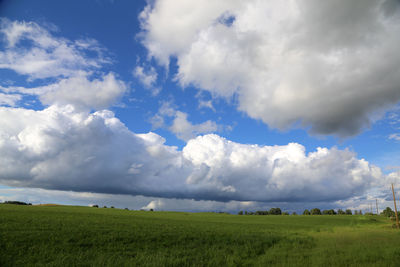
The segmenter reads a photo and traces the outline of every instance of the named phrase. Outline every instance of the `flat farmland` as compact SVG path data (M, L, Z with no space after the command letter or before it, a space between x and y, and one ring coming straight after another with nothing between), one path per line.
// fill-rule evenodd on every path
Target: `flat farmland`
M119 209L65 206L25 206L0 204L0 266L48 265L81 266L314 266L400 266L400 232L392 227L393 222L385 217L377 216L340 215L304 216L273 216L235 215L211 213L198 213L133 211Z

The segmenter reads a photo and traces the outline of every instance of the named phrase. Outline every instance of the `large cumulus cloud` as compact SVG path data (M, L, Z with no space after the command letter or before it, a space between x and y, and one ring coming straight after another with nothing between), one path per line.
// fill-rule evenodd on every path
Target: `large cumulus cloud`
M400 101L400 55L397 50L400 39L400 2L393 0L378 0L278 1L255 1L193 1L157 0L148 5L141 14L143 44L160 64L167 66L171 57L177 57L178 70L176 77L182 86L192 84L217 96L228 97L237 95L239 109L275 128L286 129L293 126L309 128L313 133L343 136L354 135L367 126L383 112Z
M348 198L362 193L383 177L379 168L373 166L364 160L359 160L353 152L345 150L321 148L306 155L304 146L294 143L283 146L267 146L247 145L235 143L213 134L198 137L189 141L182 151L164 144L164 139L155 133L137 134L132 132L109 111L105 110L92 113L77 110L71 105L53 105L40 111L17 108L0 107L0 184L14 186L102 193L112 193L164 197L227 201L231 200L250 201L328 201Z

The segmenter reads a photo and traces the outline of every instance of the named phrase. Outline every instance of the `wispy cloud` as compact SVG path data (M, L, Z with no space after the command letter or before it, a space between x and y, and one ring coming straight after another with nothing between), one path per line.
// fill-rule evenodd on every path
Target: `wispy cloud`
M31 79L40 79L52 77L67 77L75 75L79 72L100 68L105 64L111 63L111 59L105 55L105 51L96 40L90 39L84 39L73 41L68 40L64 38L54 36L51 31L38 25L34 22L16 21L11 21L2 17L0 24L0 33L5 41L5 49L0 52L0 68L4 68L13 70L19 74L26 75ZM95 53L96 56L88 56L88 52ZM24 45L21 44L24 40Z

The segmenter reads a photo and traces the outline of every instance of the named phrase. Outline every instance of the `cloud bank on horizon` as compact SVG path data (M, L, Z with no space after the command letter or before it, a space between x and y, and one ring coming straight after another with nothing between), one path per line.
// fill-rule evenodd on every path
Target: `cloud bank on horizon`
M177 58L178 72L175 77L183 87L192 84L219 97L238 96L238 109L255 119L260 119L269 126L280 129L295 127L310 128L311 133L344 137L357 134L386 110L400 101L400 56L398 52L400 36L400 4L397 0L313 1L230 1L185 1L165 0L151 2L140 15L142 29L143 43L150 55L167 68L171 57Z
M268 146L248 145L232 142L214 134L204 135L190 140L181 152L176 147L166 146L162 137L154 133L136 134L128 130L114 115L111 111L104 110L91 113L76 111L72 105L62 106L54 105L40 111L23 109L0 107L0 150L2 157L0 164L0 184L14 186L104 193L127 194L171 198L186 198L225 201L233 200L246 201L323 201L345 199L362 193L372 185L378 185L384 177L380 169L363 160L357 159L355 153L347 150L321 148L306 155L304 146L294 143L283 146Z
M308 153L303 145L297 143L275 146L236 143L216 134L223 126L211 120L196 124L190 122L186 113L164 103L151 122L155 129L165 127L186 143L182 150L165 144L163 136L152 132L139 134L131 131L109 108L120 103L130 86L116 73L104 69L114 63L106 49L93 39L69 40L34 22L1 20L0 29L4 49L0 53L0 68L13 71L28 81L41 81L41 86L0 85L0 185L99 193L136 195L211 201L302 202L324 202L344 200L362 195L371 188L381 188L387 181L400 179L400 172L383 174L380 168L363 159L358 159L356 153L348 149L320 148ZM288 129L295 127L309 128L311 133L344 137L358 134L383 112L400 102L400 57L397 46L400 41L399 1L291 1L284 3L280 1L179 1L165 0L150 2L140 14L141 29L140 38L150 57L168 70L171 58L176 58L178 67L175 80L182 86L195 85L198 89L210 92L214 98L237 98L237 109L275 128ZM131 74L156 96L161 91L157 86L158 75L155 67L138 64ZM20 106L28 96L36 97L44 107L39 110ZM156 200L145 207L161 207L164 202ZM170 126L165 125L164 118L173 118ZM213 110L212 102L202 103Z

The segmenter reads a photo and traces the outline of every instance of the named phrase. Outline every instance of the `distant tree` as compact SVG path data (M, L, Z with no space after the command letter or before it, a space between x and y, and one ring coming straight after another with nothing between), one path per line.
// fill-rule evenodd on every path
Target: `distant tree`
M18 201L6 201L2 204L7 204L22 205L27 205L29 204L24 202Z
M281 209L279 208L272 208L269 210L269 214L272 215L281 215L282 213Z
M306 208L303 212L303 215L311 215L310 211L307 209Z
M264 211L257 211L256 210L255 215L268 215L268 212Z
M238 215L243 215L243 211L240 211L239 210Z
M254 215L254 213L252 212L248 212L248 215Z
M92 207L98 208L99 206L95 204L96 205L92 205Z
M114 209L114 206L109 207L113 209Z
M341 215L345 215L346 214L345 211L341 210L343 209L338 209L337 214Z
M362 210L359 210L359 215L363 215L363 214Z
M127 208L125 208L125 210L130 210Z
M103 208L107 208L107 206L103 206Z
M289 212L283 212L282 215L289 215Z
M155 210L154 209L150 209L151 212Z
M345 214L348 215L352 215L352 211L350 209L346 209Z
M381 214L386 217L393 217L395 216L395 212L389 207L385 207L387 208L383 210Z
M297 213L296 212L292 212L292 215L297 215Z
M359 214L358 210L355 210L354 213L354 215L359 215Z
M311 215L321 215L322 214L320 209L316 208L315 208L310 211Z
M334 215L337 213L332 209L328 209L330 210L323 210L322 214L327 215Z

